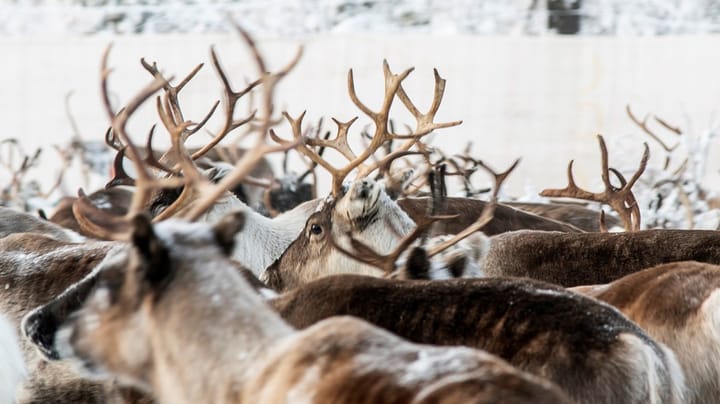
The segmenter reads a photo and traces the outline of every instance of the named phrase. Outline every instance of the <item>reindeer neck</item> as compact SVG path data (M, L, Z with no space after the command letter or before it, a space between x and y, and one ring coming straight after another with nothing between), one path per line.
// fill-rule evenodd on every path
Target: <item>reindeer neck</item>
M281 339L293 333L293 329L270 308L261 299L233 268L222 263L210 262L198 270L179 271L157 303L150 318L154 319L153 330L153 381L159 401L179 403L215 402L220 403L230 401L241 391L248 372L253 372L253 362L262 357Z
M306 221L320 201L314 200L302 204L292 210L271 219L262 215L246 206L243 208L246 215L246 223L244 229L235 238L236 246L232 257L241 262L258 277L274 262L278 259L287 248L298 236L304 227Z

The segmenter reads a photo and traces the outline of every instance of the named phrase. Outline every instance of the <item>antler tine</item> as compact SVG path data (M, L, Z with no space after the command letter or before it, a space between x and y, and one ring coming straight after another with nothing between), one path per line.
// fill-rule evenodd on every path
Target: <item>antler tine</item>
M155 178L147 169L136 147L126 132L125 127L129 118L139 106L164 85L164 81L156 78L136 95L125 107L115 114L109 101L108 80L110 71L107 67L110 46L108 46L102 57L101 70L101 94L106 111L111 121L111 128L121 142L125 144L124 152L128 152L137 172L136 189L126 216L116 216L110 215L94 206L81 191L78 198L73 205L73 212L83 230L101 238L124 239L128 236L131 218L143 211L147 202L150 198L152 190L163 187L177 187L182 183L174 178L161 179Z
M157 168L171 175L179 176L181 173L163 164L155 157L155 153L152 144L154 133L156 126L157 125L153 124L150 129L147 137L146 144L146 156L143 161L149 165L149 166Z
M481 160L477 160L476 162L479 167L481 167L491 175L494 179L493 198L497 198L500 187L504 183L507 178L515 169L519 164L522 158L517 158L514 162L505 172L498 173L491 168L487 165Z
M136 181L128 175L125 170L123 164L124 157L125 153L125 149L119 149L114 158L113 163L112 176L111 180L106 183L105 188L106 189L121 185L125 185L134 186Z
M604 210L601 209L599 217L599 228L600 232L605 233L609 232L606 222L605 218L605 214Z
M451 247L472 234L480 230L493 219L494 214L497 204L497 197L504 182L510 174L519 164L521 158L517 158L513 163L505 172L498 173L482 162L479 165L489 173L494 178L495 182L491 198L484 207L480 215L477 220L451 238L439 244L434 246L428 250L428 257L432 257L441 252Z
M234 91L231 83L220 63L214 47L211 47L211 58L214 67L223 84L225 119L221 128L213 137L212 140L192 155L192 159L197 159L205 154L214 147L233 130L250 122L255 118L257 111L251 111L248 116L240 120L235 120L234 116L237 103L243 96L250 92L262 82L262 79L258 79L250 83L241 91Z
M172 101L167 93L164 97L156 96L156 107L161 121L170 135L171 141L171 147L170 152L174 152L176 161L180 167L184 176L192 182L199 181L203 176L187 151L184 143L186 138L186 130L192 123L188 121L180 122L176 121L172 111Z
M394 137L399 138L418 137L427 134L436 129L451 127L462 124L462 120L442 123L434 123L435 116L440 106L442 98L444 94L446 84L446 80L441 77L436 69L433 69L435 84L433 100L431 105L427 113L422 114L410 99L401 84L397 92L398 97L415 118L417 123L417 127L412 135L394 135Z
M309 163L305 162L308 166L308 169L302 174L298 178L298 182L302 182L307 175L312 175L314 178L313 184L316 189L317 185L317 177L315 173L315 170L318 164L314 161L311 160ZM326 148L321 146L318 152L318 156L322 157ZM327 131L322 139L326 140L330 137L331 133L330 131ZM312 195L316 195L316 190L314 190ZM319 137L319 133L316 133L315 137Z
M113 112L109 96L108 83L108 78L111 71L107 66L111 44L106 49L102 57L101 70L101 93L106 112L111 120L111 128L121 142L127 147L128 157L135 163L138 173L139 179L146 181L152 178L151 174L140 164L141 158L138 150L125 131L125 126L128 119L140 105L157 91L165 85L165 81L161 79L155 78L151 83L141 90L135 98L130 101L126 107L122 109L116 114Z
M113 131L112 126L109 126L106 132L104 137L106 145L115 150L119 151L125 147L120 141Z
M625 181L617 170L608 167L608 155L606 145L602 136L597 135L601 152L602 170L601 177L605 188L603 192L595 193L581 189L576 185L572 176L572 160L568 167L568 186L562 189L545 189L539 195L549 197L567 197L599 202L607 204L613 208L620 216L624 223L626 231L636 231L640 228L638 207L631 189L645 170L649 157L649 146L644 142L644 151L638 168L629 181ZM610 183L609 172L614 172L621 180L622 186L618 189Z
M632 192L629 192L623 206L626 213L620 214L621 218L624 223L629 223L632 231L640 230L641 218L641 212L635 196ZM611 168L608 170L614 174L620 183L621 190L627 187L628 182L622 174L618 170Z
M173 114L176 119L181 122L184 121L183 114L180 107L178 97L179 93L192 78L197 74L204 64L202 63L198 65L176 86L172 86L164 77L157 67L157 63L153 61L152 65L146 62L144 58L141 58L140 61L143 67L152 75L156 78L165 82L163 88L169 99Z
M648 116L646 115L641 122L633 113L631 109L629 103L626 107L626 111L630 119L638 126L648 135L660 145L665 151L669 153L675 150L679 146L679 142L671 147L662 141L659 136L649 129L647 122ZM655 116L655 120L663 126L672 131L678 134L679 129L673 127L669 125L664 121Z

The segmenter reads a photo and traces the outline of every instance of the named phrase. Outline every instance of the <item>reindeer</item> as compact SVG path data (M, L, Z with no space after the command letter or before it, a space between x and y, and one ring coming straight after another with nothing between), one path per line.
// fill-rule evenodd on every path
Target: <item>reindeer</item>
M319 279L269 300L270 304L293 326L305 328L332 316L349 315L361 318L414 342L438 345L463 345L486 350L508 360L512 365L555 382L573 399L581 403L682 402L682 373L671 351L650 339L646 334L611 307L551 285L531 280L509 278L415 281L384 279L353 275L337 275Z
M345 402L351 398L358 402L441 402L460 399L476 402L569 401L547 381L517 371L502 361L486 353L465 348L440 348L412 344L361 321L349 318L330 319L303 331L295 331L270 309L244 280L227 258L236 233L242 225L242 213L234 213L214 226L167 220L153 226L146 217L138 216L133 223L132 246L129 252L100 270L96 286L84 302L81 309L69 317L56 334L61 356L78 358L86 371L118 374L123 381L153 391L160 402L293 402L306 399L318 403ZM363 400L357 401L360 387L365 391ZM188 321L194 324L192 333L186 326ZM316 372L322 372L323 378L315 377ZM228 350L228 342L237 348ZM394 365L387 368L388 358Z
M85 240L85 237L73 231L24 212L17 211L10 208L0 207L0 238L16 233L34 233L43 234L62 241L75 242L81 242Z
M646 331L653 339L666 345L673 350L685 374L688 403L714 403L720 395L720 322L717 317L720 292L720 267L696 262L677 262L657 266L628 275L608 284L576 287L572 290L611 304Z

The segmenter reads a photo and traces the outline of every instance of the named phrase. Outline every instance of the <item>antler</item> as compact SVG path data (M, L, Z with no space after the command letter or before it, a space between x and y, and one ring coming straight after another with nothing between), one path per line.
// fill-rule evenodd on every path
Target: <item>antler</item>
M461 121L438 123L433 122L441 101L445 86L445 82L435 70L435 92L433 102L427 113L421 113L410 100L400 84L412 71L412 67L396 75L391 71L387 61L383 61L383 70L385 82L385 94L379 110L373 111L358 98L355 88L352 68L348 74L348 93L353 103L367 116L372 120L375 130L369 144L360 155L356 155L349 146L347 138L349 129L357 117L345 122L332 118L338 128L334 139L304 138L301 127L305 111L297 118L292 118L288 113L282 113L290 125L295 141L302 142L298 147L298 151L306 156L332 174L332 195L339 195L345 178L355 169L359 170L358 177L366 176L379 167L387 166L390 161L410 153L409 149L421 138L435 129L459 125ZM399 98L416 119L416 129L409 134L401 135L394 133L389 127L389 112L395 97ZM333 148L348 160L348 164L342 167L334 167L321 157L308 146ZM408 139L399 148L371 164L365 164L369 157L385 144L394 139ZM271 132L272 139L281 144L288 142Z
M333 237L330 237L330 243L342 253L352 258L361 262L381 269L387 276L396 270L396 263L399 258L413 242L428 232L432 225L436 222L442 220L448 220L454 218L454 215L438 215L436 216L426 216L420 219L416 224L415 229L404 237L390 253L386 254L380 254L370 247L348 234L352 249L353 250L349 250L336 243Z
M140 156L139 151L127 134L125 128L128 120L138 107L157 91L165 85L164 80L156 78L144 88L129 102L127 106L115 114L110 103L107 81L111 70L107 68L107 63L111 46L108 46L102 56L101 71L101 92L105 109L111 121L112 132L123 145L123 153L127 152L135 167L137 178L135 182L136 190L126 215L119 217L114 216L100 210L94 206L81 190L78 198L73 205L73 212L83 230L97 237L108 239L126 239L130 226L130 221L134 216L143 211L154 190L164 187L176 187L184 183L175 178L158 179L148 170Z
M641 122L633 113L631 109L630 105L626 105L626 111L630 119L638 126L648 135L660 145L666 152L670 153L678 147L680 143L678 142L673 146L669 146L661 140L659 136L649 129L647 125L648 115L645 116ZM657 122L664 127L678 135L683 134L679 128L672 126L665 121L656 116L653 116L656 122Z
M494 182L493 192L490 201L484 206L483 210L476 221L451 238L439 244L434 246L428 250L428 257L432 257L437 254L456 244L470 235L482 229L486 224L492 220L497 203L497 197L502 186L505 181L518 165L521 159L518 157L508 169L503 172L498 173L483 162L478 160L478 165L494 177Z
M238 101L244 96L249 93L257 86L261 83L262 79L256 80L248 84L245 88L240 91L234 91L228 78L220 63L214 47L211 47L211 58L215 69L223 84L225 119L222 127L215 134L210 142L195 152L192 156L193 160L197 159L204 155L215 146L232 131L252 121L256 115L256 110L251 111L247 117L239 120L234 120L235 111Z
M638 169L627 183L622 179L623 183L620 188L615 187L610 183L609 174L612 170L608 166L608 154L606 145L602 136L597 135L601 152L602 170L601 176L605 189L599 193L590 192L577 187L572 173L573 159L567 166L568 185L562 189L545 189L539 195L547 197L567 197L604 203L612 207L619 215L623 221L626 231L636 231L640 229L640 210L631 189L644 171L649 158L649 149L648 144L644 142L644 151ZM620 174L615 170L615 175Z
M278 145L267 144L266 139L272 123L273 104L272 100L275 88L278 82L288 74L297 64L303 52L303 48L299 47L298 51L293 59L282 69L275 73L268 73L265 62L254 41L245 30L233 22L234 27L246 44L253 55L260 76L259 83L262 84L263 106L264 113L258 126L257 137L252 152L247 152L236 162L233 170L216 185L207 184L204 197L193 204L184 216L187 220L195 220L207 210L226 190L235 186L243 180L251 170L266 154L289 149L298 146L298 142L289 142Z

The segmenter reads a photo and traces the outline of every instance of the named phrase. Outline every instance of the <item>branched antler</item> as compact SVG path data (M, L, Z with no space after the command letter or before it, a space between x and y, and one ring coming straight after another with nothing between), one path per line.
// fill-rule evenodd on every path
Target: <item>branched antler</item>
M607 147L602 136L597 135L601 153L601 161L602 169L601 176L605 189L598 193L589 192L578 187L575 182L572 171L573 162L571 159L567 169L568 185L562 189L545 189L539 195L547 197L566 197L599 202L609 205L616 211L623 221L626 231L636 231L640 229L640 209L632 192L632 188L646 168L649 157L649 146L644 142L644 151L638 169L627 183L622 179L623 184L618 188L612 185L609 178L609 174L612 170L618 178L623 178L616 170L609 168Z
M348 92L351 99L358 109L371 119L375 129L368 146L358 156L353 152L348 143L348 132L357 117L345 122L333 119L338 128L334 139L307 138L303 136L302 123L305 111L297 118L293 118L287 113L283 113L291 128L294 140L301 143L298 147L298 151L328 171L332 174L332 195L340 195L343 182L353 170L358 169L358 177L365 177L377 168L389 166L390 161L412 153L408 150L421 138L435 129L459 125L461 121L442 123L433 122L444 92L445 82L435 70L435 90L432 105L427 113L420 112L410 100L400 84L411 73L412 68L395 75L391 70L386 60L382 62L385 82L385 94L380 108L374 112L357 97L352 69L348 74ZM416 129L410 133L401 135L394 133L389 126L389 112L393 102L397 96L416 119ZM334 167L316 153L311 147L325 147L334 149L349 161L347 165L340 167ZM369 165L365 163L375 152L393 139L403 139L407 141L398 148ZM281 145L290 141L281 138L275 133L271 132L271 138Z
M257 136L252 152L245 153L235 164L233 170L216 185L206 187L208 191L204 191L204 197L194 203L184 216L187 220L195 220L209 208L225 192L240 183L250 171L266 154L279 151L283 151L297 146L299 142L289 142L278 145L271 145L267 143L266 139L272 123L273 101L274 90L279 81L287 75L297 64L303 52L303 47L299 48L294 58L282 69L274 73L268 73L265 62L254 41L245 30L238 25L233 23L234 27L253 55L260 77L259 82L262 86L263 104L263 115L258 126Z

